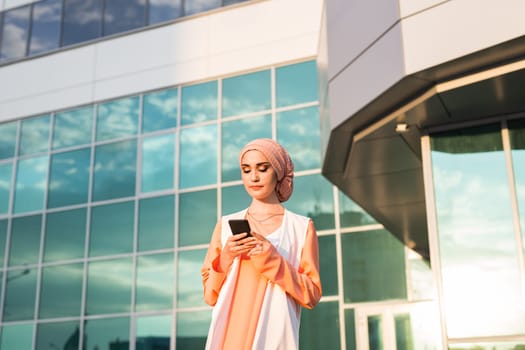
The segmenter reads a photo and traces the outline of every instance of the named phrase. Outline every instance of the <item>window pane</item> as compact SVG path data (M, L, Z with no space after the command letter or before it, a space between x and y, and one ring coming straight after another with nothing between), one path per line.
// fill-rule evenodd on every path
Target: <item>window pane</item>
M123 317L119 318L101 319L85 320L85 349L109 350L118 349L128 349L129 345L130 337L129 331L130 327L130 321L128 317Z
M373 315L368 317L368 332L369 350L384 350L383 337L384 339L383 330L383 322L382 315Z
M319 243L319 255L323 258L319 260L320 266L323 295L337 295L338 293L337 259L337 255L335 237L333 234L328 236L322 236L318 237Z
M344 297L345 302L361 302L378 301L392 299L406 299L406 283L404 245L386 230L374 230L341 235L342 253Z
M26 54L26 48L28 37L30 18L30 6L28 5L3 12L3 23L2 32L0 36L2 39L0 49L0 61L5 61L14 59L23 58Z
M281 107L296 104L310 102L314 102L318 100L318 95L317 91L318 83L316 61L310 61L277 68L276 71L276 89L277 107Z
M64 0L64 16L62 36L62 46L70 45L94 39L101 36L103 0Z
M178 88L173 88L144 95L143 100L143 111L142 132L144 133L177 127L178 101Z
M373 218L365 211L361 208L346 195L342 192L338 190L339 198L339 213L340 217L341 227L351 227L374 224L377 224L377 221Z
M175 19L182 16L182 0L149 0L149 24L154 24L170 20Z
M10 270L7 275L6 281L7 279L3 315L3 321L33 320L34 314L36 291L37 273L37 269L24 269L22 270Z
M172 315L161 315L159 316L146 316L137 318L136 323L136 342L135 349L139 350L141 349L148 350L146 349L159 350L170 350L170 344L172 324Z
M21 125L21 133L19 151L19 155L27 155L36 153L45 152L49 149L50 116L48 115L22 120Z
M251 197L247 194L245 189L243 185L236 186L230 186L222 188L222 215L230 214L244 209L248 207L251 202ZM211 239L211 232L209 237Z
M73 151L54 154L51 159L48 199L48 208L53 208L70 205L85 203L88 201L91 150L91 149L91 147Z
M221 6L221 0L203 0L199 1L185 1L185 15L190 15L206 11L217 8Z
M167 189L172 189L174 186L174 172L175 150L175 134L168 134L145 138L144 137L142 147L142 164L141 189L143 193Z
M178 246L184 246L198 244L208 244L211 237L211 234L217 221L217 190L207 190L204 191L185 193L180 194L179 207L180 207L179 218L179 239Z
M318 107L311 107L301 109L282 112L277 114L277 140L281 145L287 149L294 163L294 170L299 171L321 167L320 134L320 125Z
M223 87L222 116L225 117L266 110L271 108L271 78L269 70L228 78L223 80Z
M175 200L173 195L154 198L140 199L139 204L138 233L138 251L144 251L170 248L174 248L174 226Z
M81 313L82 281L83 281L83 263L72 264L46 267L42 269L42 278L40 294L39 314L39 318L72 317L79 317Z
M92 207L91 215L89 256L91 257L124 253L128 253L133 251L134 213L134 201L98 206Z
M222 182L240 180L241 178L240 174L239 153L244 145L253 139L262 138L271 138L272 134L271 115L260 116L222 123Z
M431 135L433 175L442 277L443 295L447 301L444 306L449 337L465 337L506 335L520 333L525 329L525 314L522 309L514 307L523 302L523 286L520 282L521 275L518 261L505 157L499 124Z
M12 219L12 224L10 240L9 266L36 264L39 260L39 251L41 232L41 223L42 219L41 215L36 215L32 216L29 216Z
M126 258L102 261L95 261L89 262L88 269L86 300L86 315L91 315L130 312L131 295L131 291L133 280L133 261L131 257ZM105 334L111 334L110 330L106 329ZM105 345L102 349L108 349ZM87 338L90 339L89 332ZM127 324L126 329L130 326ZM94 348L90 345L89 348Z
M291 198L284 204L288 209L302 215L310 217L314 222L317 230L329 229L333 229L335 225L334 208L332 186L325 178L320 175L311 175L307 176L294 177L294 189Z
M60 27L61 23L62 0L45 0L35 3L33 6L33 12L29 53L31 55L49 51L57 48L59 44Z
M182 92L181 120L181 124L185 125L217 119L217 81L209 82L183 87Z
M137 155L136 144L136 140L129 140L105 145L97 146L95 150L95 158L93 188L93 200L95 201L132 196L135 194L136 169L136 161Z
M37 329L36 349L77 349L79 346L79 332L80 326L78 321L72 321L68 322L46 323L38 324Z
M45 239L44 248L44 262L83 258L84 254L86 223L87 220L86 215L87 210L83 208L78 209L52 213L47 213ZM67 226L67 230L63 229Z
M408 257L408 261L409 267L407 273L410 273L409 283L410 281L411 299L414 300L432 300L437 298L437 292L429 260L424 258L414 251L410 250Z
M521 232L523 237L525 238L525 120L521 120L509 121L509 132L512 151L512 157L515 185L517 194L520 219L521 223ZM523 248L525 253L525 245Z
M4 324L1 329L1 334L0 349L33 350L32 344L34 324L24 324L6 325Z
M339 306L338 302L321 302L313 309L303 309L301 314L300 339L300 350L310 350L327 349L334 350L341 349L340 341L339 316Z
M11 190L12 163L5 163L0 165L0 214L7 214L9 211L9 202Z
M92 139L93 121L93 107L91 106L81 108L55 114L54 121L53 140L52 149L82 145L91 143Z
M344 309L345 324L346 346L346 350L358 350L356 346L356 332L355 317L355 313L353 309Z
M129 97L112 101L98 105L97 116L96 140L99 141L107 140L135 135L137 133L138 125L139 103L139 97Z
M5 159L13 157L15 155L15 151L17 136L17 130L18 122L11 122L9 123L0 124L0 159Z
M8 228L8 220L0 220L0 268L4 268L5 249L6 245ZM2 274L0 274L0 279L2 276ZM1 284L0 282L0 286L1 288Z
M145 0L105 0L104 27L104 36L115 34L141 27L145 25Z
M44 200L46 188L41 184L45 184L47 180L48 156L41 157L19 160L18 165L16 183L14 209L15 213L27 212L39 210L43 209L44 205Z
M156 310L171 309L173 305L174 268L174 256L172 252L165 254L160 254L144 255L137 257L137 270L136 301L135 311L151 311Z
M396 339L396 350L429 349L442 349L440 328L440 317L437 305L433 303L416 303L411 305L410 312L396 314L394 315Z
M211 311L193 311L191 312L178 312L176 317L177 321L176 332L176 347L182 349L205 349L206 340L211 319Z
M177 305L179 308L200 306L205 306L205 304L202 295L202 282L200 272L201 267L206 254L205 248L200 250L180 251L178 255L177 272Z
M209 125L207 126L185 129L181 131L180 160L179 164L180 174L180 188L185 188L213 184L217 182L217 125Z

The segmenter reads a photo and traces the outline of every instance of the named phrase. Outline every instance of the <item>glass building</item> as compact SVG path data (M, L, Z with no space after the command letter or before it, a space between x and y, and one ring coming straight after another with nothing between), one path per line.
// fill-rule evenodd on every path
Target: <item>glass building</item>
M475 2L392 0L379 6L365 1L279 0L2 0L0 8L0 350L143 350L204 349L212 309L203 302L200 269L215 222L223 215L245 208L250 203L241 183L237 155L242 146L253 138L271 137L288 148L295 163L295 191L285 207L313 219L318 230L323 297L317 308L302 311L300 349L396 350L479 349L512 350L525 346L525 261L522 235L525 230L525 95L519 87L525 66L518 57L525 57L521 1L502 6L487 0L469 32L449 38L435 23L449 17L450 30L463 28ZM497 21L498 31L483 25ZM484 41L472 41L485 31Z

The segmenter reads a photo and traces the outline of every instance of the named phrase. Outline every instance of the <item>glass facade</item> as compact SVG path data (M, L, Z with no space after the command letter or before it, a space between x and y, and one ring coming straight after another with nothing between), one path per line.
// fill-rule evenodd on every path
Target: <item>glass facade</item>
M289 210L312 217L319 232L321 275L324 292L322 301L314 310L303 310L300 349L360 349L364 338L377 345L389 324L405 349L419 342L436 350L438 328L429 334L418 335L417 311L422 306L433 306L435 295L428 261L408 249L365 212L321 176L320 137L316 63L310 60L182 86L176 86L0 124L0 252L1 296L0 349L54 349L203 349L212 311L203 301L200 270L214 225L221 216L244 208L250 203L241 182L237 156L243 145L253 138L272 137L287 147L296 165L295 192L285 205ZM368 307L385 303L404 307L390 324ZM368 335L363 337L360 318L368 318ZM83 2L86 7L96 2Z
M0 64L56 50L60 48L83 43L105 37L171 21L183 17L250 0L95 0L40 0L33 3L4 11L0 13Z

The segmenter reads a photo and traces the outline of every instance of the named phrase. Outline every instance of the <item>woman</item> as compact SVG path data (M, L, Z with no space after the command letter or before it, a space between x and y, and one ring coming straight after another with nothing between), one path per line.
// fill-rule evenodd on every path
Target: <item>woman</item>
M312 308L319 302L322 292L319 271L317 234L313 223L309 218L287 211L282 204L293 192L293 164L288 153L281 145L270 139L257 139L247 144L239 155L242 179L245 189L252 199L248 208L222 218L215 227L207 254L201 271L206 303L214 307L206 348L211 350L224 349L289 350L298 348L299 323L301 307ZM232 234L227 220L244 218L249 221L251 233Z

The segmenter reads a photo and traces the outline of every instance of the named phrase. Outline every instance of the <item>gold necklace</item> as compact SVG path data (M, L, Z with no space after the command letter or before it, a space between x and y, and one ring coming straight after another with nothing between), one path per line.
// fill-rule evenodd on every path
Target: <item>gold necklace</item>
M273 217L282 215L285 213L278 213L270 215L267 217L261 220L260 220L256 218L248 211L247 210L247 214L255 221L259 223L262 223L268 220Z

